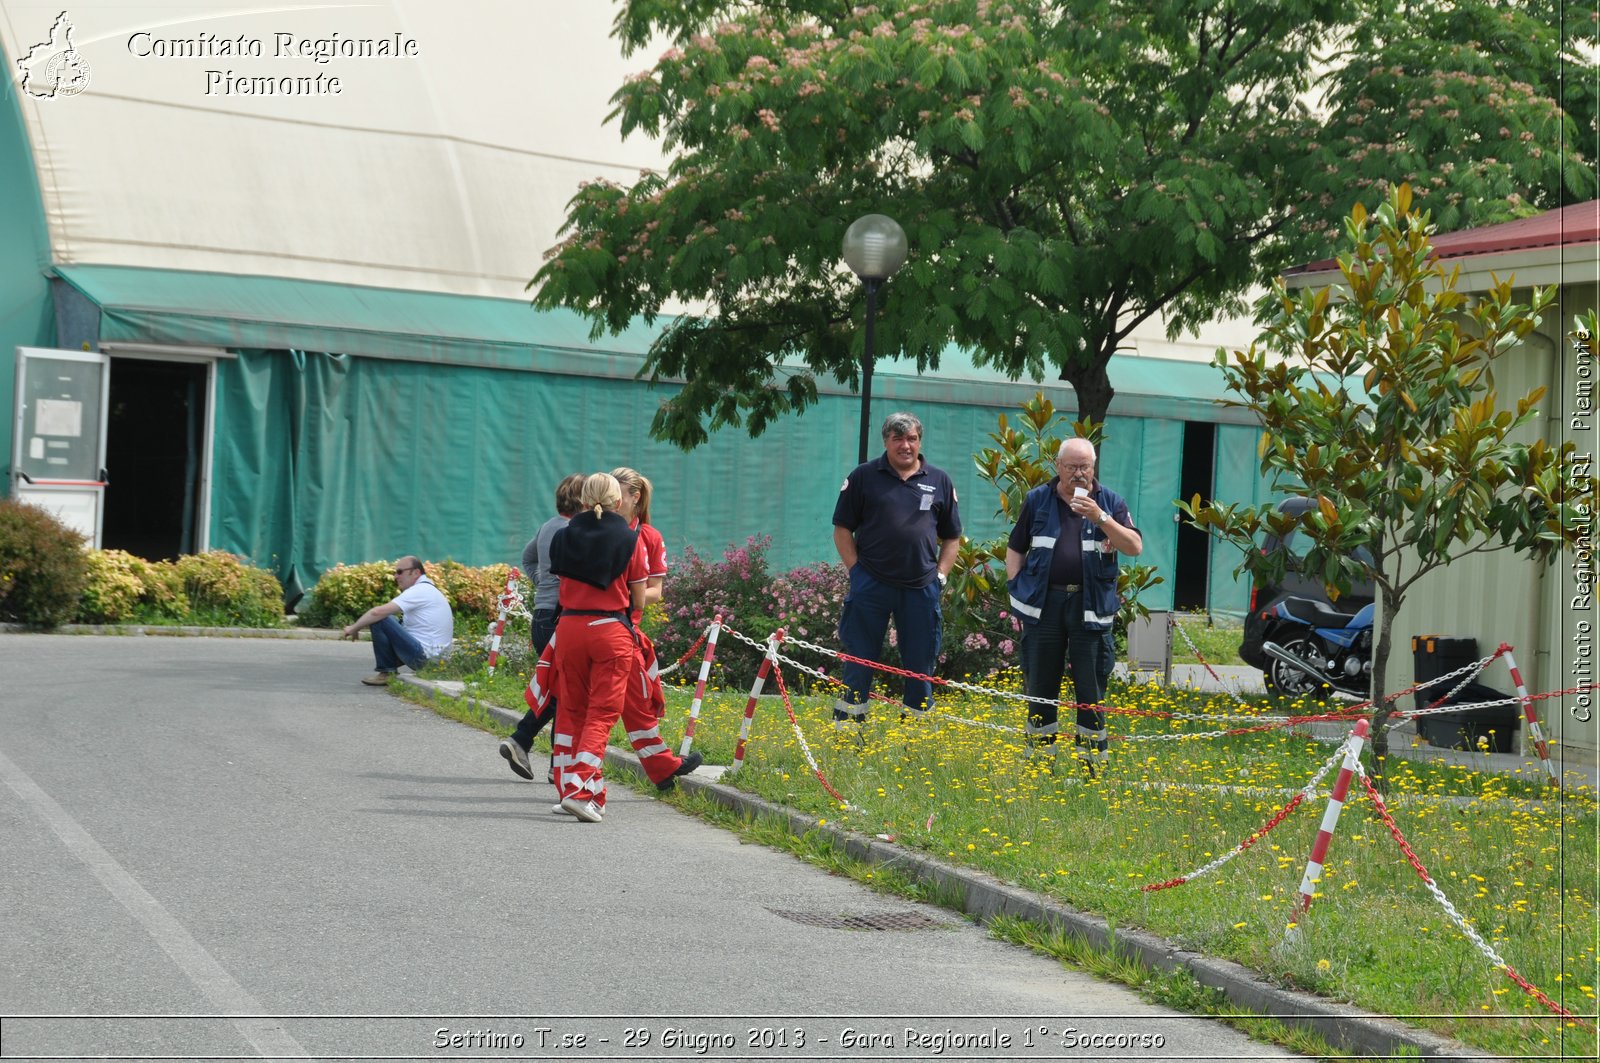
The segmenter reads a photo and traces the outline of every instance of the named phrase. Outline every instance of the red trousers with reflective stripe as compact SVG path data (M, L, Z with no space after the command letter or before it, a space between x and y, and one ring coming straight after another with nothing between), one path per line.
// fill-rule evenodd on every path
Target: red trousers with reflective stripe
M659 783L671 777L681 764L681 759L661 738L659 725L664 712L664 693L661 685L655 648L649 637L639 632L640 651L637 672L630 680L621 718L630 743L651 782Z
M606 799L602 768L609 734L623 711L630 680L637 681L638 649L628 626L607 617L564 615L559 620L555 642L558 697L552 742L559 798L590 799L603 808Z

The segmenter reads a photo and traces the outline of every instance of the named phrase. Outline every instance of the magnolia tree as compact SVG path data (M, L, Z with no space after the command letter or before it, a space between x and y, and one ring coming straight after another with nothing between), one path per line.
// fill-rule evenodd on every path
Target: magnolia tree
M1447 5L1373 0L1163 0L893 0L855 5L837 0L622 0L615 31L627 49L665 38L671 47L614 96L620 129L662 138L674 161L628 187L596 181L572 199L563 238L531 283L536 306L572 308L613 332L681 303L696 309L665 328L646 356L643 375L683 382L664 400L650 431L688 449L722 426L760 433L773 419L815 403L821 378L859 387L865 292L840 261L843 232L862 214L887 213L907 230L911 258L882 290L877 352L934 372L951 344L1015 379L1059 376L1075 388L1079 417L1101 423L1114 396L1106 366L1139 326L1164 321L1170 334L1232 311L1259 278L1324 254L1351 202L1407 178L1447 227L1495 221L1597 192L1593 165L1572 146L1594 143L1594 23L1571 5L1460 0Z
M1522 429L1538 416L1543 387L1503 403L1494 383L1494 363L1532 332L1555 292L1535 289L1529 306L1513 303L1509 277L1473 301L1456 290L1457 277L1432 257L1429 215L1413 211L1410 189L1401 185L1371 218L1358 204L1346 222L1345 249L1338 259L1343 285L1293 293L1276 283L1264 335L1247 351L1219 352L1215 363L1238 398L1221 401L1254 412L1264 428L1260 465L1283 489L1317 499L1317 506L1295 516L1271 508L1203 503L1198 497L1180 505L1193 524L1241 546L1246 568L1263 577L1281 576L1282 558L1252 548L1263 529L1281 536L1295 526L1312 543L1301 571L1321 577L1334 597L1355 578L1371 579L1381 604L1381 623L1373 646L1373 697L1385 691L1394 620L1418 579L1467 555L1502 550L1548 562L1579 540L1597 485L1568 442L1557 447ZM1377 704L1374 721L1374 751L1386 755L1388 704Z

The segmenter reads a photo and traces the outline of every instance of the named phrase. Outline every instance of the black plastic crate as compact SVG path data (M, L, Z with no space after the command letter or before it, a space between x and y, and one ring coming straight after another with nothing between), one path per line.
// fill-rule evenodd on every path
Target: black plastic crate
M1433 714L1418 718L1418 731L1432 746L1477 751L1479 739L1484 739L1490 752L1509 753L1515 749L1515 736L1521 717L1519 706L1513 704L1482 709ZM1470 683L1445 704L1450 705L1500 700L1510 696L1480 683Z

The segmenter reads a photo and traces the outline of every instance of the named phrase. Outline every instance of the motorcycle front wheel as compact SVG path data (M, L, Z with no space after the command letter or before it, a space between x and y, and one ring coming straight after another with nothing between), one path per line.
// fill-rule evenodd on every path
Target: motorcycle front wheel
M1268 693L1291 699L1323 700L1329 693L1329 687L1301 669L1272 657L1264 674L1264 682ZM1291 637L1277 643L1287 652L1302 659L1317 660L1319 656L1311 640L1305 637Z

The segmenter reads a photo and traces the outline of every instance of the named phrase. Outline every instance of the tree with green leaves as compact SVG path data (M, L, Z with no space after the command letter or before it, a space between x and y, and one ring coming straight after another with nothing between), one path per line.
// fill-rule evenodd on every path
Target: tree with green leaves
M1312 545L1299 563L1304 574L1321 577L1335 598L1362 577L1375 585L1382 612L1373 647L1373 698L1384 692L1393 628L1408 593L1424 575L1469 555L1502 550L1548 563L1579 541L1599 483L1574 461L1575 444L1552 445L1525 428L1539 416L1543 387L1503 404L1495 385L1494 364L1534 330L1555 289L1535 289L1528 305L1514 302L1511 277L1471 301L1456 289L1458 276L1433 257L1428 214L1414 210L1411 189L1402 184L1371 217L1357 204L1346 222L1345 249L1338 257L1341 285L1291 292L1280 279L1273 288L1263 336L1247 351L1219 352L1215 363L1238 398L1220 401L1255 413L1263 427L1261 467L1284 490L1316 499L1317 506L1294 516L1272 508L1203 502L1198 496L1179 506L1196 526L1241 547L1247 569L1264 580L1281 578L1285 558L1253 548L1264 529L1281 536L1295 527ZM1374 705L1374 752L1385 756L1388 704Z
M650 431L688 449L721 427L741 426L756 436L775 418L814 404L822 377L859 387L864 290L840 262L841 237L854 218L879 211L907 230L911 260L883 287L878 352L933 373L952 344L1016 379L1058 375L1075 388L1081 418L1102 422L1113 396L1106 365L1143 323L1162 320L1173 335L1223 312L1240 312L1249 287L1286 266L1323 255L1347 206L1409 180L1446 227L1488 222L1597 193L1594 166L1571 145L1594 142L1592 92L1569 113L1565 85L1592 81L1594 24L1559 17L1565 6L1462 0L1447 4L1365 0L885 0L857 5L831 0L622 0L615 34L629 50L665 37L672 46L614 96L621 131L661 137L673 162L630 186L592 182L572 200L562 239L531 283L536 306L575 308L602 334L687 304L651 346L642 373L683 384L663 402Z

